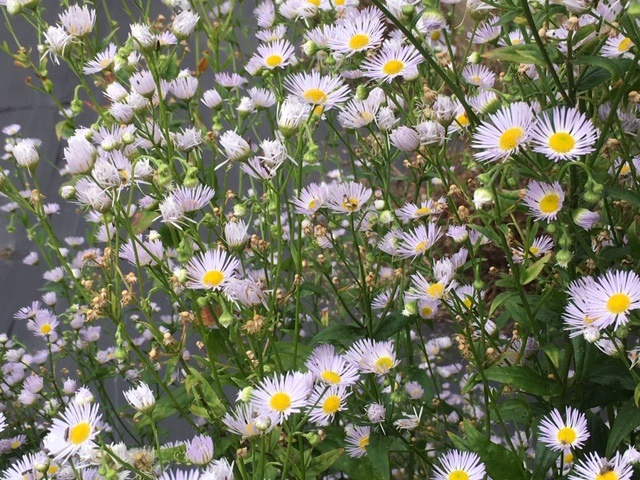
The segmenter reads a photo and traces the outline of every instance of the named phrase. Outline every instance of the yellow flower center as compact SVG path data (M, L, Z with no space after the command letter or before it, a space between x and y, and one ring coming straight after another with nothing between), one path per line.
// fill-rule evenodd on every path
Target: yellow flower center
M342 203L342 207L346 210L350 212L352 212L356 211L359 205L359 203L357 199L353 198L345 198Z
M317 202L317 201L315 198L308 203L308 208L312 210L316 208Z
M433 314L433 309L430 307L426 306L422 308L421 311L423 317L427 317Z
M534 256L538 254L540 250L538 247L532 246L529 248L529 252Z
M564 463L567 464L573 463L574 459L574 458L573 454L569 453L568 453L564 455Z
M574 147L576 142L571 134L564 132L557 132L549 137L548 143L549 147L554 151L560 153L566 153L571 151Z
M595 480L619 480L619 477L615 471L611 470L603 472L602 472L597 475L596 474Z
M466 113L463 113L456 117L456 122L462 126L467 126L471 123L470 122Z
M629 50L633 45L633 43L630 38L626 37L619 43L618 48L617 47L618 52L623 53Z
M282 412L286 411L291 405L291 397L287 393L283 392L276 392L271 398L269 404L272 409L277 411Z
M564 427L558 431L557 435L557 439L561 444L566 445L571 445L576 440L577 436L576 432L573 428L569 427Z
M109 67L112 62L112 58L106 57L104 58L98 62L100 67L104 69L108 67Z
M441 35L441 30L436 30L431 33L430 38L433 41L438 41Z
M56 474L59 470L59 467L56 465L50 465L47 471L47 474L50 475Z
M248 423L245 426L247 432L249 436L251 436L255 435L255 432L252 424Z
M373 121L374 119L374 117L372 113L368 111L364 111L366 112L361 112L359 115L360 117L364 122L369 123Z
M348 46L352 50L359 50L364 48L368 46L370 40L369 36L363 33L359 33L350 38Z
M524 133L523 128L516 126L506 129L500 136L498 141L498 145L501 150L506 151L514 149L518 146L519 142L522 137Z
M328 370L321 373L321 377L325 382L333 384L339 384L341 381L341 377L338 373Z
M395 59L387 61L382 68L382 72L386 75L396 75L400 73L404 68L404 64L402 61Z
M335 414L338 410L340 406L340 397L337 395L329 395L325 400L322 405L322 409L324 413L329 415L331 414Z
M19 441L15 441L11 443L11 447L12 449L16 449L20 447L22 443Z
M444 287L440 283L436 283L431 285L427 288L427 294L432 297L436 298L440 298L443 295L444 291Z
M317 7L319 7L321 3L321 0L307 0L307 2Z
M202 279L202 283L206 286L211 287L216 287L221 284L224 279L224 273L219 270L211 270L206 272Z
M622 167L620 171L620 174L623 175L629 174L631 170L630 165L627 163L625 163Z
M52 329L51 325L49 324L43 324L40 328L40 332L44 335L48 335L51 333Z
M461 470L453 470L448 476L448 480L469 480L470 478L468 474L465 471Z
M310 88L304 92L304 97L308 102L316 104L323 104L327 102L328 97L326 93L322 90L317 88Z
M272 54L267 57L266 57L265 61L266 65L270 68L274 68L282 64L283 60L283 56L276 54Z
M467 309L471 308L472 304L472 300L468 296L464 298L463 303Z
M417 253L425 253L428 247L428 243L424 241L423 241L421 242L420 242L415 246L414 251Z
M520 44L520 40L519 38L515 38L511 40L511 44L513 45L516 45Z
M359 441L359 448L364 451L369 444L369 435L365 436L363 436Z
M471 83L475 84L479 84L480 82L480 76L477 75L473 77L472 81L474 81Z
M431 208L427 207L422 207L418 209L417 209L414 214L415 217L418 217L430 214L431 212Z
M82 421L71 428L69 432L68 439L71 443L75 445L79 445L85 442L89 439L91 432L91 427L88 421Z
M334 0L334 4L337 6L343 6L345 4L345 0Z
M324 110L324 109L320 104L313 109L313 115L318 116L318 117L321 116Z
M557 212L559 210L560 200L559 196L555 193L551 193L546 195L540 200L539 207L541 211L546 214Z
M393 365L392 359L388 356L385 356L378 358L374 364L374 369L376 373L381 374L387 373Z
M629 308L631 304L631 299L628 294L622 293L614 293L608 300L606 305L607 309L612 313L616 315L626 312Z

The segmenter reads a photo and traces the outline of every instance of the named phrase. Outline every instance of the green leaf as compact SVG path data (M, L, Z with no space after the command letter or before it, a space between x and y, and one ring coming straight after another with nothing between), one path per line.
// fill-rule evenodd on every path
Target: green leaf
M580 82L576 86L577 90L581 92L590 90L600 85L611 78L611 74L608 70L601 67L592 67L581 76Z
M226 407L220 400L210 383L194 368L189 368L189 372L186 377L185 382L185 390L194 398L196 403L191 405L191 407L199 407L203 408L207 415L203 418L209 418L213 420L221 418L226 414Z
M347 325L339 323L333 323L318 333L313 339L313 344L322 343L338 342L344 345L352 340L359 338L363 332L359 327L352 325Z
M405 316L398 312L390 315L382 319L379 327L374 335L374 339L383 340L387 340L405 327L413 322L414 318L410 316Z
M518 455L504 447L490 441L487 434L481 432L467 420L464 420L464 431L473 452L477 453L485 464L487 474L494 479L525 480L525 474L522 462Z
M634 402L637 407L640 408L640 384L638 384L635 389L634 392Z
M301 284L300 289L302 291L309 291L314 293L322 297L329 298L328 292L319 286L311 282L306 281Z
M640 209L640 193L626 189L618 187L613 186L609 186L604 188L604 196L621 200L623 200L632 205Z
M535 461L533 470L531 480L546 480L548 471L555 463L561 452L552 450L539 441L536 446L535 457Z
M526 44L520 44L496 48L483 54L482 57L491 60L497 60L517 63L520 64L531 64L543 66L546 65L544 57L536 45Z
M629 400L618 412L609 436L606 448L606 456L611 458L618 446L626 436L630 434L636 427L640 425L640 410L636 405L634 400Z
M522 277L521 284L525 285L529 283L538 278L541 272L550 259L553 253L549 252L525 269Z
M531 409L529 405L525 400L519 399L508 399L507 401L492 404L491 407L493 410L498 411L501 417L505 421L512 421L521 424L526 423L531 416Z
M626 71L629 69L633 62L629 59L608 58L597 56L588 56L586 55L575 58L572 62L576 65L588 65L594 67L600 67L605 69L610 72L613 77L614 82L615 81L623 77Z
M559 395L562 391L561 385L550 379L544 377L526 367L520 366L493 366L485 371L485 376L490 380L510 385L521 391L534 395L549 396Z
M630 391L635 391L636 383L624 364L621 360L613 358L600 356L589 368L588 376L588 380L603 385L621 387Z
M322 454L312 459L309 464L305 471L306 476L309 477L317 476L332 466L344 453L344 448L338 448Z
M384 480L391 480L391 474L389 456L390 447L393 442L393 438L375 433L370 435L370 441L366 448L368 457L376 469L381 475Z

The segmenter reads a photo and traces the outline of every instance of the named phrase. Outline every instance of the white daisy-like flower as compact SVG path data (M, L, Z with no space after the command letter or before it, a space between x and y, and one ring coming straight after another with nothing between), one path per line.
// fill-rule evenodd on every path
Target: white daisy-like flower
M377 375L384 375L388 373L400 363L397 359L393 341L384 341L380 342L369 339L359 339L352 346L344 355L345 360L363 373L373 373Z
M558 213L562 208L565 195L559 183L555 181L552 185L541 182L533 181L528 185L523 201L529 208L534 218L540 220L551 221L556 219Z
M628 322L628 315L634 310L640 308L640 278L634 271L610 271L596 280L589 288L589 294L587 298L587 306L590 317L595 318L594 325L599 328L604 328L613 324L617 327L624 325Z
M70 402L58 419L54 419L49 431L44 440L44 447L48 450L55 460L65 460L78 453L87 453L97 446L94 440L98 433L98 425L101 420L101 416L98 412L99 404Z
M419 52L412 46L407 45L397 46L393 45L391 46L385 46L373 57L365 60L362 64L363 76L377 80L389 82L400 76L410 80L418 75L418 66L423 60Z
M112 66L116 56L117 52L117 46L113 43L109 43L105 50L97 54L95 58L87 63L84 68L83 71L86 75L95 74L107 69Z
M451 450L439 458L441 466L434 466L434 480L482 480L485 475L485 467L477 454L470 452L465 452L458 450Z
M252 392L251 403L256 409L269 415L275 415L279 422L286 420L291 414L301 412L303 408L307 405L307 399L309 395L311 385L308 381L305 375L297 372L280 375L276 374L273 378L264 379Z
M564 421L559 411L555 409L546 417L541 422L539 428L540 435L539 440L552 450L561 451L565 451L572 449L576 450L582 447L590 435L587 428L587 422L586 417L581 411L566 406Z
M483 122L477 129L473 137L472 147L481 150L473 155L480 161L504 161L524 147L531 134L531 125L534 119L533 111L525 102L516 102L490 116L487 122Z
M535 238L531 245L527 250L527 256L523 248L514 248L512 253L513 255L513 260L517 263L523 263L525 256L530 258L533 257L537 258L542 256L553 249L554 245L553 239L546 235L542 235L542 236Z
M534 151L542 154L554 161L563 160L574 160L581 156L594 152L594 146L598 137L598 131L587 117L576 108L557 107L549 114L545 114L535 124L532 132L531 143Z
M187 284L188 288L194 289L217 290L223 290L227 284L230 278L235 277L236 271L240 265L239 260L231 256L224 251L219 249L212 251L210 250L197 256L188 263L187 267L187 275L189 280Z
M336 354L334 345L324 344L316 346L305 364L309 371L317 380L322 382L327 385L337 385L350 386L356 383L359 378L358 370L347 362L342 356Z
M348 57L358 52L375 49L382 43L385 29L384 23L379 11L370 6L369 8L347 16L336 28L335 35L329 39L329 46L331 50Z
M330 109L340 103L344 102L348 99L349 91L349 87L338 77L334 77L330 75L322 75L318 72L312 72L310 73L299 73L291 75L285 78L284 83L285 89L299 98L308 104L321 108L319 112Z
M156 400L152 390L146 383L140 382L138 386L124 392L125 400L137 411L143 413L150 413L155 408Z
M441 209L440 202L435 202L431 199L421 202L419 206L413 203L409 203L396 210L395 213L400 219L406 221L415 220L440 213Z
M341 107L341 111L338 115L338 120L343 127L349 129L355 129L364 127L374 122L381 104L378 98L371 95L365 100L354 99L350 100L347 104Z
M59 64L59 58L65 55L67 47L69 47L73 41L73 37L67 33L63 27L59 26L50 26L44 33L44 47L42 48L43 56L49 55L50 59L56 64Z
M426 226L422 224L411 231L403 234L400 240L400 245L397 251L399 255L405 258L410 258L425 254L443 235L441 228L431 221Z
M605 44L601 50L601 55L608 58L633 58L633 55L630 51L635 45L630 38L622 34L618 34L617 36L608 38Z
M226 242L228 246L233 247L241 247L248 241L249 237L247 232L249 227L243 220L236 220L227 222L224 227L224 237Z
M363 205L368 201L372 194L372 190L356 182L350 181L351 182L342 183L329 190L328 196L326 202L328 207L332 210L341 213L353 213L362 209Z
M184 39L188 37L195 29L199 20L199 15L194 12L187 10L183 10L182 12L175 16L174 20L173 20L171 29L174 35L179 39Z
M59 18L61 23L69 34L76 37L81 37L91 32L95 24L96 16L96 12L85 5L86 6L73 5L59 15Z
M350 457L355 458L360 458L367 454L366 448L369 444L370 440L370 426L351 426L347 428L347 434L345 440L346 445L345 450Z
M600 457L597 453L592 452L576 464L569 480L631 480L633 473L633 468L619 452L609 461L604 457Z
M269 70L286 67L290 62L294 55L294 47L288 40L284 39L257 46L255 55L248 61L247 70L250 74L255 75L260 69L265 68Z
M309 420L313 423L320 426L328 425L333 419L338 412L345 409L346 398L351 394L344 385L333 385L327 388L325 385L316 385L308 401L310 407L309 416Z
M36 313L34 318L30 319L27 323L27 329L34 333L37 336L45 338L49 338L50 336L55 335L55 331L59 323L55 314L54 314L48 310L38 310Z
M463 78L471 85L477 86L481 89L488 89L492 88L495 82L495 74L489 70L486 66L479 64L473 64L465 67L462 72Z
M247 438L271 431L276 425L277 415L266 415L257 410L251 403L236 406L234 414L226 413L222 420L225 425L231 432Z

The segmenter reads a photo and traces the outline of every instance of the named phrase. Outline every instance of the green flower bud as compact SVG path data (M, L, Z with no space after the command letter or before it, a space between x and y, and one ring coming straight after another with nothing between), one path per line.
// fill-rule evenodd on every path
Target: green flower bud
M405 316L409 316L418 314L418 310L417 301L415 301L411 302L405 303L404 309L402 313Z
M126 350L122 347L117 347L114 352L114 358L120 362L122 362L127 359L128 356Z
M403 16L406 17L407 20L411 19L415 15L416 11L415 7L412 5L406 5L404 6L403 6L401 11Z
M309 432L302 435L309 441L309 442L311 446L317 445L320 441L320 437L317 433L313 432Z
M573 242L570 236L565 233L563 233L558 242L559 245L564 248L567 248L571 246Z
M365 100L368 98L369 94L370 93L368 88L364 85L359 85L356 90L356 98L359 100Z
M183 183L184 186L188 188L193 188L201 184L198 178L199 170L195 167L189 167L185 176Z
M473 284L474 289L478 290L482 290L485 286L485 283L481 280L475 280Z
M197 304L200 309L208 308L209 300L207 296L202 296L204 297L198 297L196 301Z
M243 204L235 204L233 208L234 215L237 217L244 217L247 213L247 207Z
M572 259L572 252L566 249L561 249L556 255L556 264L562 268L567 268Z
M229 326L234 322L235 318L232 314L226 311L224 311L218 320L218 323L225 328L229 328Z
M583 194L583 198L585 202L589 204L593 204L597 203L600 199L602 197L593 191L589 190L588 190Z
M207 213L203 216L202 223L203 225L211 229L215 227L217 223L215 219L211 213Z
M250 401L253 393L254 388L250 386L243 388L240 394L240 398L242 402L247 403Z
M171 184L172 180L172 175L171 170L169 166L163 164L158 167L157 174L157 185L161 187L165 187Z
M547 233L552 234L556 232L556 228L555 224L551 224L551 223L547 225L546 229Z
M620 339L625 339L629 334L629 328L627 325L623 325L616 328L614 332L615 336Z
M384 210L386 211L381 212L378 220L380 224L386 225L394 221L394 216L392 212L388 210Z
M337 62L336 61L334 57L330 56L328 56L325 61L325 64L330 67L331 67L335 66Z
M83 102L79 99L73 99L70 106L71 108L72 113L75 115L82 113L83 109Z
M6 4L7 10L7 12L11 15L18 15L22 10L22 5L20 1L18 0L8 0Z

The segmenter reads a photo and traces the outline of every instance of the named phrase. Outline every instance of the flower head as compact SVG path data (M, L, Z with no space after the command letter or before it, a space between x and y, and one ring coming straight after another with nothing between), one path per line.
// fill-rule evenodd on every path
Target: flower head
M565 196L560 184L557 181L550 185L542 182L532 181L529 185L525 193L524 202L529 208L532 214L535 219L548 221L555 220L559 211L561 210Z
M540 441L553 450L562 451L566 451L570 449L580 449L589 437L587 426L586 416L581 412L570 407L566 407L565 414L566 420L563 420L559 411L555 409L546 417L541 421L539 429L540 433Z
M197 256L189 262L187 266L188 278L189 278L188 287L192 289L220 290L225 288L230 278L235 277L235 272L239 268L240 264L239 260L228 255L225 251L217 249L213 251L210 250Z
M537 121L533 129L531 141L534 151L543 154L553 161L564 160L574 160L581 156L591 153L598 137L598 131L587 117L576 108L557 107L549 114L544 114L542 118Z

